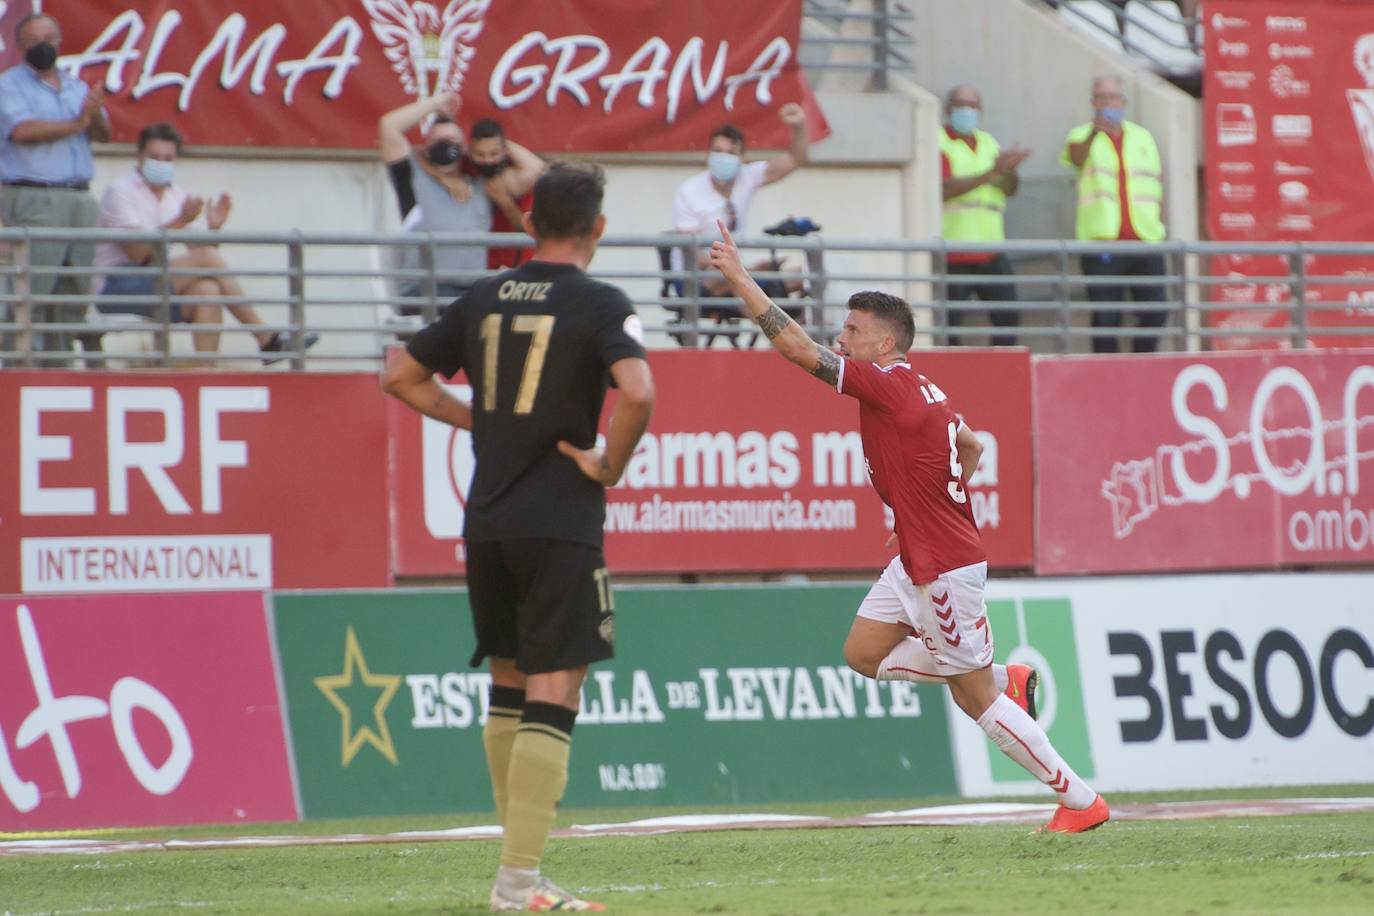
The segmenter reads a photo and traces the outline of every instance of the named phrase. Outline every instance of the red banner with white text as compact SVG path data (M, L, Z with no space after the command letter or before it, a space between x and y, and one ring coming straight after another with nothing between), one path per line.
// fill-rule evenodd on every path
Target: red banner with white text
M1168 571L1374 562L1374 349L1288 353L1044 358L1035 360L1037 502L1036 567L1039 574Z
M64 27L63 64L86 82L104 80L117 140L132 140L143 125L160 120L174 121L194 144L354 148L373 147L379 115L416 99L453 91L462 98L461 123L495 116L513 137L540 152L703 149L712 128L727 120L741 127L753 146L786 146L789 134L776 112L786 102L801 102L810 108L813 139L825 135L825 126L798 63L802 0L747 5L729 0L579 0L575 3L499 3L492 0L336 0L291 4L246 0L232 4L187 4L164 0L135 0L119 6L93 0L71 0L53 9Z
M1374 211L1367 202L1374 197L1374 3L1369 0L1209 0L1205 8L1206 42L1205 94L1208 221L1211 238L1222 241L1374 242ZM1213 325L1231 330L1283 327L1291 322L1292 278L1305 274L1312 342L1324 346L1369 346L1373 338L1340 333L1340 327L1374 328L1374 258L1340 254L1308 255L1298 265L1276 256L1242 255L1214 257L1212 273L1230 281L1215 288L1214 300L1237 308L1212 313ZM1226 349L1287 346L1287 338L1236 335L1218 338L1215 346Z
M0 832L166 824L254 822L298 819L263 597L254 593L0 598Z
M363 587L387 585L385 431L382 398L374 376L311 374L25 372L0 372L0 428L8 432L0 446L0 593L265 590L270 588Z
M609 567L621 573L675 573L749 571L874 570L888 563L896 548L884 546L891 528L882 504L869 485L857 429L857 403L828 389L772 352L657 351L649 355L658 394L653 420L621 484L608 492L606 550ZM981 465L968 490L994 567L1027 567L1031 562L1030 359L1024 350L952 350L916 353L912 362L946 392L986 447ZM463 500L473 472L470 437L394 403L389 408L393 569L398 576L454 576L463 572Z
M24 16L34 11L37 4L30 0L0 0L0 71L22 61L23 57L15 42L15 32L18 24Z

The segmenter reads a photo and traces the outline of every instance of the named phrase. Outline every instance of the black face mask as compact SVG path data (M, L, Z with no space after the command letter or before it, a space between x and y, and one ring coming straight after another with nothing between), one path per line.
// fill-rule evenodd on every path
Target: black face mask
M438 140L427 147L426 154L430 162L438 166L452 165L460 160L463 154L463 147L453 140Z
M476 164L475 167L480 176L484 178L491 178L496 176L506 169L509 164L507 160L503 160L495 163L485 164Z
M53 67L58 57L58 50L52 43L43 42L30 47L25 54L25 58L29 65L38 71L47 71Z

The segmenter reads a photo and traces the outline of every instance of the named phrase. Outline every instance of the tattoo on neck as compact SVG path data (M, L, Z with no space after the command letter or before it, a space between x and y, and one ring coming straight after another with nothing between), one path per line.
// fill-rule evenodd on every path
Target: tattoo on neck
M832 386L838 384L841 362L840 357L833 351L821 348L817 366L810 371L812 375Z
M765 313L753 319L764 334L770 341L774 339L793 321L775 302Z

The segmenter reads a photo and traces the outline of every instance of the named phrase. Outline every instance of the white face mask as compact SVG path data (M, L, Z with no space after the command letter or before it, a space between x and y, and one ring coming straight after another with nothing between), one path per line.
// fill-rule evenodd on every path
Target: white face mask
M150 159L144 159L140 165L140 172L144 179L151 185L158 187L168 186L172 183L175 171L175 166L173 162Z
M735 154L721 151L711 151L708 156L708 170L712 177L719 182L726 183L733 181L738 173L741 162L741 157Z

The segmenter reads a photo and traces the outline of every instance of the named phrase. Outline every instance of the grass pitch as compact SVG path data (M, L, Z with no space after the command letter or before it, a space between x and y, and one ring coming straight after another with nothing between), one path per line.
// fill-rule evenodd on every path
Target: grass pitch
M1093 833L1071 837L1034 835L1026 825L851 828L698 833L554 840L545 859L546 874L625 916L708 913L747 916L810 914L1190 914L1374 914L1374 814L1338 814L1183 821L1113 822ZM482 914L500 846L492 840L351 846L224 849L0 858L0 913L39 913ZM454 816L106 832L104 837L200 837L229 834L375 833L487 823L490 817ZM1374 794L1374 786L1113 796L1112 802ZM772 806L773 811L840 816L941 801L939 800ZM629 820L679 811L614 809L563 812L558 825Z

